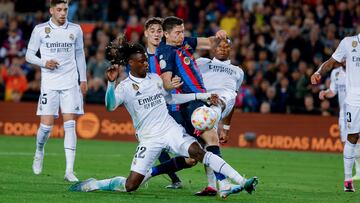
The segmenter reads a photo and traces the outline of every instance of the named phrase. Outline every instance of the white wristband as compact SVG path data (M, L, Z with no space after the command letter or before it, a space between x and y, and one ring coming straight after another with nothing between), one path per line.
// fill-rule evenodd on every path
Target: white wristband
M226 130L230 130L230 125L223 125L223 129Z

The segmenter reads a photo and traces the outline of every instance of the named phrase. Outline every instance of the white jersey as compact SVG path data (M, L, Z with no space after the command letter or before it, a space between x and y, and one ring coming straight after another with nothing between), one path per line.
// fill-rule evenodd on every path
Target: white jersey
M75 53L76 50L83 49L83 34L79 25L73 23L67 22L64 25L60 26L55 25L50 19L48 22L37 25L33 31L27 48L36 52L40 49L40 52L42 64L51 59L57 61L59 64L56 69L52 70L42 67L41 70L42 77L41 78L41 85L52 90L58 90L69 89L78 84L78 74Z
M196 61L201 72L206 90L210 93L216 93L220 96L235 98L237 96L237 92L243 80L244 74L243 70L237 66L231 64L230 60L225 61L221 61L215 58L211 59L205 58L200 58L196 60Z
M168 94L164 89L162 80L157 74L149 73L148 72L146 78L136 78L129 73L129 77L122 81L115 89L115 94L116 106L124 104L131 116L134 126L136 130L137 138L141 142L148 139L165 135L174 125L179 126L173 118L168 113L166 102L164 96Z
M330 83L330 87L329 89L334 93L338 95L338 99L340 111L343 111L344 104L346 96L346 80L345 71L343 67L338 67L340 68L333 69L331 73Z
M332 56L336 61L341 62L343 58L346 58L346 88L347 92L346 96L345 103L354 106L360 106L360 62L360 35L355 35L357 36L346 37L342 40Z

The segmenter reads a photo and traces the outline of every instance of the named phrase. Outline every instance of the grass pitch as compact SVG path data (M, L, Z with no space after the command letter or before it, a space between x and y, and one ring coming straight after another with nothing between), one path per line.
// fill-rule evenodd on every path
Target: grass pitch
M137 202L169 202L173 203L208 202L324 202L360 202L359 192L343 193L343 163L341 154L313 153L227 148L223 149L223 158L241 173L249 177L255 175L259 177L260 181L256 191L253 195L249 195L245 192L230 196L225 200L215 197L197 197L192 194L206 185L206 178L203 171L203 167L199 164L195 167L178 172L183 182L184 188L179 190L166 189L163 187L169 184L168 176L161 176L151 179L147 187L142 187L138 191L131 193L101 192L82 193L66 191L71 184L63 181L65 166L65 158L63 148L63 139L50 139L46 146L43 173L38 176L34 175L31 168L35 146L35 138L0 136L0 202ZM91 177L102 179L117 176L128 176L130 165L137 143L125 143L121 142L78 140L77 153L75 168L79 179L83 180ZM360 184L360 182L355 182L355 187Z

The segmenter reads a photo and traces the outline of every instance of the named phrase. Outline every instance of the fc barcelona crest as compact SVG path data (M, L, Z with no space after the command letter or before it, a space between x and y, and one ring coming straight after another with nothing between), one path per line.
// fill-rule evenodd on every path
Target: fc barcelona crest
M183 61L186 65L189 65L190 63L190 58L189 57L185 57Z
M357 41L352 41L352 46L353 48L357 47L358 43Z
M70 40L74 40L74 35L72 34L69 35Z
M51 30L50 27L45 27L45 33L48 34L52 31Z
M135 91L138 91L139 90L139 86L137 84L133 83L132 86Z

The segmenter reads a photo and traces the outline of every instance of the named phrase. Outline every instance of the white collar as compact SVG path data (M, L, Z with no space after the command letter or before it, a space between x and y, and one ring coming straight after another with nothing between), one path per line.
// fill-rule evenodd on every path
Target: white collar
M52 22L52 18L50 18L49 23L50 27L54 29L61 28L66 29L67 28L69 23L68 23L67 19L64 24L60 26L57 25Z
M231 63L231 61L229 60L221 61L217 59L214 57L212 60L216 62L219 62L224 63L228 65L232 64Z
M134 81L134 82L139 84L144 80L145 80L148 75L147 74L145 78L139 78L132 75L130 71L129 73L129 76L130 80Z

